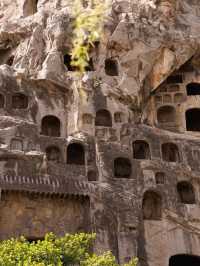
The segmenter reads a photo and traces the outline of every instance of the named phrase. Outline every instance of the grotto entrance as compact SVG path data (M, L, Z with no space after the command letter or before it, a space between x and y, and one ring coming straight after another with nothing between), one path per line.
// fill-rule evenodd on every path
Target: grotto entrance
M175 255L171 257L170 256L169 262L169 266L199 266L200 264L200 257L198 256L183 254L177 254L179 255Z

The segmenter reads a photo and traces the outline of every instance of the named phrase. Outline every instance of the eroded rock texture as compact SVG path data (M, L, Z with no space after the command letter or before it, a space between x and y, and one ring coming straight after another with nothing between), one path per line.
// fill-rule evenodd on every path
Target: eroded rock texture
M200 164L200 26L200 6L198 0L160 0L155 2L156 8L138 8L136 1L114 1L104 28L104 33L100 41L91 52L90 64L83 78L81 91L77 86L77 76L75 70L70 64L70 54L72 35L72 2L65 0L1 0L0 5L0 184L1 191L0 212L0 238L4 239L13 236L25 235L30 240L43 238L46 232L51 231L61 235L66 232L95 231L98 235L93 249L99 252L111 249L120 263L127 262L131 256L138 256L141 266L176 266L181 265L194 266L199 265L200 247Z

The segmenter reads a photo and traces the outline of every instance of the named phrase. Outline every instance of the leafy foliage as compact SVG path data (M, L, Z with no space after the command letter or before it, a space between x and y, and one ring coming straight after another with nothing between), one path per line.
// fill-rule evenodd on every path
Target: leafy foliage
M83 233L71 235L72 234L67 234L63 237L58 238L54 234L50 233L46 235L44 240L30 243L24 238L7 240L0 243L0 266L67 266L77 265L84 266L118 266L114 257L111 252L107 252L101 255L91 254L89 251L92 243L95 238L95 234L87 234ZM123 266L136 266L137 261L134 260Z
M75 18L74 25L74 33L72 55L72 65L78 68L81 73L84 73L85 68L88 64L89 58L89 51L92 46L93 48L95 42L99 41L103 26L103 23L105 19L105 12L108 8L108 5L105 0L88 0L88 7L84 8L80 0L75 0L74 5L73 14Z

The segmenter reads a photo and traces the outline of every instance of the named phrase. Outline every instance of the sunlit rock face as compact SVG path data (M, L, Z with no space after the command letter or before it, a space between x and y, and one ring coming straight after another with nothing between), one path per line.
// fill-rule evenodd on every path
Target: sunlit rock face
M72 9L74 1L58 0L1 0L0 5L0 185L1 192L0 211L0 239L23 235L30 240L43 238L46 232L51 231L59 235L77 232L96 232L97 238L94 245L94 251L112 250L120 264L127 262L133 256L138 256L140 266L160 266L199 265L200 247L200 195L200 48L200 9L198 0L167 0L151 1L151 6L139 6L140 1L114 1L108 13L101 40L90 52L90 62L81 81L71 62L70 52L72 47L73 25Z

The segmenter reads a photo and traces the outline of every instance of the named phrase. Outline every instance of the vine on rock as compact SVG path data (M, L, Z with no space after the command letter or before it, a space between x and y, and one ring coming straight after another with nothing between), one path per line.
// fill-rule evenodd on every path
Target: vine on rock
M71 51L72 59L72 63L79 71L81 73L85 72L85 67L88 66L89 56L89 52L92 47L94 47L94 43L99 41L100 37L102 33L104 22L106 18L106 10L108 10L109 4L109 0L88 0L88 7L84 8L80 0L75 0L73 10L73 16L75 17L74 26L74 35L72 45L73 43L72 53Z

